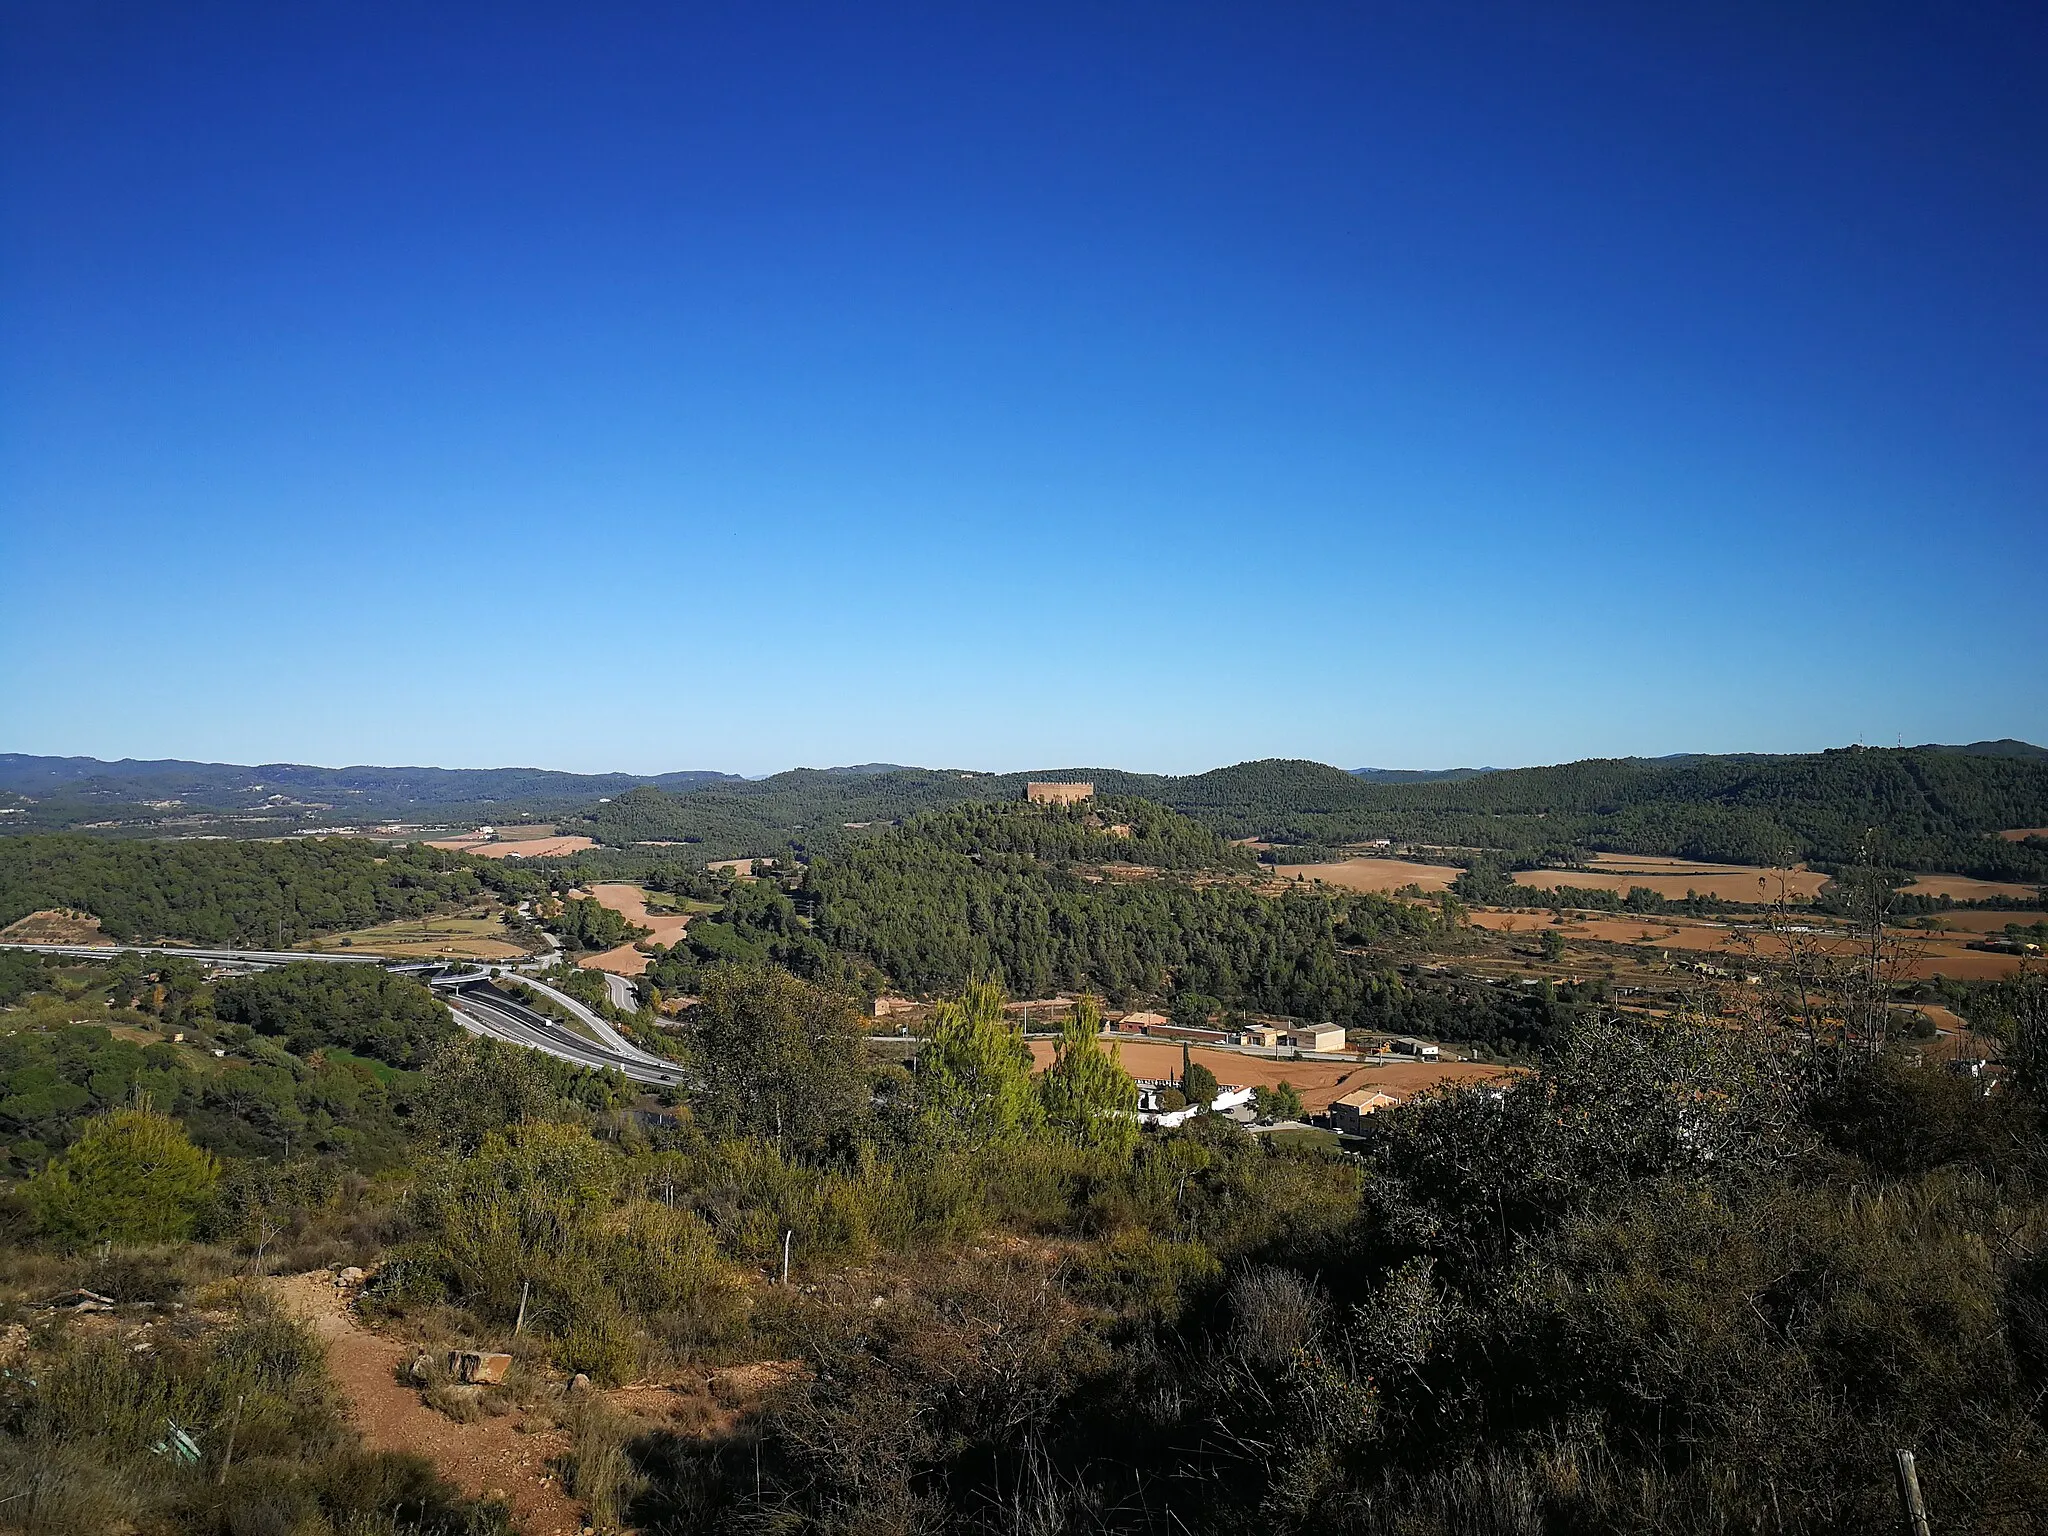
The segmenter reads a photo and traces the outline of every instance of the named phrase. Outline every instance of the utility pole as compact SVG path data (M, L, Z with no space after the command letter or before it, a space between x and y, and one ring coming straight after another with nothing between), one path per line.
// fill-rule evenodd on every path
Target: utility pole
M789 1275L793 1234L793 1229L786 1229L783 1250L781 1273L781 1285L787 1287L789 1283Z

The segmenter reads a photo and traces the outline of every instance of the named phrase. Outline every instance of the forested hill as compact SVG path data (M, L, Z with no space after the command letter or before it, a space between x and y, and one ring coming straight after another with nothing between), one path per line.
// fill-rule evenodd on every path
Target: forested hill
M1602 760L1407 782L1376 782L1312 761L1264 760L1180 778L1081 768L1001 775L910 769L853 777L808 769L743 783L716 783L673 794L641 786L595 809L587 828L604 842L691 841L708 855L772 854L793 846L810 853L844 847L872 826L954 804L1017 799L1029 779L1086 780L1102 795L1143 797L1197 819L1224 836L1330 846L1377 838L1499 851L1512 859L1559 859L1597 849L1749 862L1794 858L1825 864L1854 862L1875 828L1880 855L1903 866L2017 880L2048 880L2048 846L2000 841L2000 829L2048 825L2048 756L2017 742L1967 748L1845 749L1818 754Z
M21 830L56 830L79 824L125 823L143 831L191 818L232 817L250 833L265 835L308 823L358 824L383 819L503 818L578 809L642 783L680 789L734 777L711 771L684 771L651 778L625 774L584 774L525 768L458 769L362 766L334 768L284 763L241 765L174 760L121 760L0 754L0 804Z

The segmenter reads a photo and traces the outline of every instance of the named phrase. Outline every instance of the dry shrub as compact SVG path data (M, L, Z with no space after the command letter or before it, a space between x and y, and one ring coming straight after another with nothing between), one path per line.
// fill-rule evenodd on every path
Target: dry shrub
M84 1446L0 1440L0 1486L5 1486L8 1503L0 1511L7 1528L31 1536L101 1536L130 1527L146 1503L134 1480L119 1467L107 1463Z
M586 1507L586 1519L598 1532L609 1533L623 1529L629 1504L645 1489L645 1483L628 1451L643 1428L636 1419L620 1413L595 1394L578 1399L564 1419L572 1435L572 1447L562 1460L565 1488Z

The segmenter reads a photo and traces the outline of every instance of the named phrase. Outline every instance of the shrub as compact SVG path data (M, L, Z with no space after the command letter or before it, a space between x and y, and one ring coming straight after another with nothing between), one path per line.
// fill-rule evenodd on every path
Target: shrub
M88 1123L76 1144L32 1179L27 1190L41 1230L59 1244L70 1248L105 1239L129 1244L168 1241L189 1237L219 1178L217 1160L193 1146L178 1122L146 1108L113 1111Z

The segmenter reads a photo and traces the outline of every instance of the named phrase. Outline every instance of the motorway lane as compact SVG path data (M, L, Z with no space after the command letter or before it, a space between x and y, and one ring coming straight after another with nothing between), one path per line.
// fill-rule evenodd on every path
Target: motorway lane
M523 982L561 1005L599 1037L600 1043L617 1054L659 1064L663 1060L651 1054L624 1037L603 1017L572 996L532 976L521 977ZM638 1006L636 999L626 1006Z
M615 1050L580 1037L558 1024L507 999L485 999L458 992L461 1006L450 1006L463 1027L508 1043L544 1052L580 1066L617 1070L635 1081L652 1085L671 1085L681 1081L681 1068L632 1046L600 1020L601 1030L625 1049ZM0 948L107 960L120 952L171 956L190 960L269 967L304 961L346 964L379 964L387 957L364 952L345 954L314 952L203 949L117 945L80 945L5 943ZM580 1015L588 1012L570 1000Z
M507 1043L541 1051L580 1066L618 1071L632 1080L651 1085L672 1085L682 1081L682 1070L678 1065L616 1054L509 1000L462 991L445 1000L459 1022L471 1030Z

